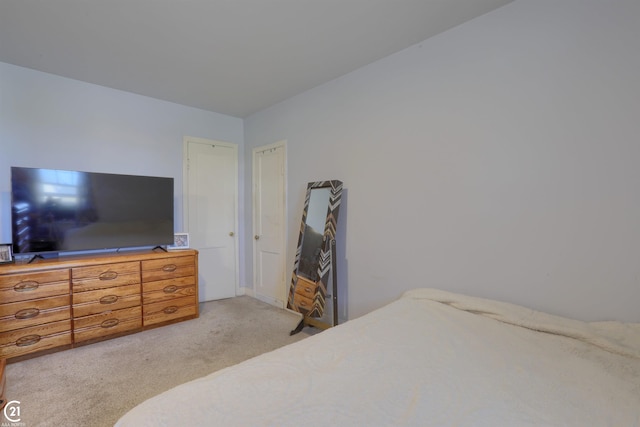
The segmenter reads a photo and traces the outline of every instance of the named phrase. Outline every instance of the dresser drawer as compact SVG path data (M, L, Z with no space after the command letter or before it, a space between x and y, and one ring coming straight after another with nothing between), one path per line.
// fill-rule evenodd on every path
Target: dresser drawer
M72 268L71 272L73 292L80 292L115 287L125 285L140 284L140 263L133 260L133 262L114 263L106 265L93 266Z
M191 275L192 276L187 276L168 279L154 281L148 282L143 282L142 287L142 291L145 292L165 291L168 293L170 293L174 286L178 288L183 287L194 286L196 282L195 276Z
M33 273L24 273L4 275L0 276L0 302L5 303L21 301L60 295L70 294L69 283L69 269L62 269Z
M145 305L143 306L144 318L143 316L144 325L147 326L168 321L197 315L197 303L194 297L182 297L166 301Z
M74 330L74 342L79 342L133 330L141 329L142 325L142 317L141 306L110 311L73 320Z
M142 261L142 278L143 282L175 278L195 275L195 257L191 256L180 256L182 257L169 258L154 260L148 260Z
M140 284L133 284L116 287L76 293L73 296L73 317L76 318L89 315L101 313L110 310L117 310L141 305L140 288Z
M0 358L9 358L19 356L25 354L67 345L71 345L71 324L70 320L65 320L47 324L4 333L0 333Z
M318 283L312 281L303 277L299 276L295 288L295 293L302 296L306 298L312 299L314 298L318 288Z
M4 332L51 322L70 319L70 295L60 296L19 302L0 305L0 332Z
M170 285L163 290L145 293L143 295L143 304L147 305L165 301L169 301L177 298L190 297L194 305L197 301L196 296L196 289L195 285L179 287Z
M149 304L162 301L170 300L176 298L188 296L194 297L194 302L196 297L195 276L187 276L185 277L144 283L143 288L143 304Z
M305 296L295 292L294 297L294 304L298 309L298 311L305 315L309 313L312 309L314 300L313 298L309 298Z

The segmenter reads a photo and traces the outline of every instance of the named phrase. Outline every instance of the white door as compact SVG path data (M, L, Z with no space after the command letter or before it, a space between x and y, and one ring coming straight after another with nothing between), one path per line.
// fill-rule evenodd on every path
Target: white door
M286 183L285 176L286 154L286 142L282 141L274 144L253 149L253 185L254 247L253 255L254 263L254 294L256 298L281 308L285 306L287 286L285 247L285 213Z
M184 137L185 166L184 179L184 217L185 229L189 234L191 247L199 251L198 267L199 271L199 301L207 301L232 297L236 295L238 275L237 230L238 150L235 144L190 137Z

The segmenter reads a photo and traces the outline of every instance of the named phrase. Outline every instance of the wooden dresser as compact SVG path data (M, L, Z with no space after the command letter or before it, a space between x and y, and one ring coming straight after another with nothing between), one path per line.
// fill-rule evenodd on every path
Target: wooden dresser
M198 317L197 250L182 250L170 252L131 252L60 258L53 260L37 261L31 264L0 264L0 358L11 359L54 349L69 348L77 344L87 343L166 324Z

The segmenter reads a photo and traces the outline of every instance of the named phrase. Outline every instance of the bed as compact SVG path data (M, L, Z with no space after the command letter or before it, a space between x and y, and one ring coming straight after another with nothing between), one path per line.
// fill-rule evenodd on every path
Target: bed
M430 289L416 289L405 293L401 298L364 316L295 343L174 388L144 402L127 413L117 423L117 427L136 426L212 425L229 426L535 426L640 426L640 324L612 322L587 323L550 315L511 304Z

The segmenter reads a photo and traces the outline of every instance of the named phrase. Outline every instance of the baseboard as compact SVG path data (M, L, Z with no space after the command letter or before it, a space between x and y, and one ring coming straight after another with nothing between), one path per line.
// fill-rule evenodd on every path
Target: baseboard
M242 288L238 288L236 292L236 296L246 295L279 308L285 309L285 304L284 302L274 298L267 297L260 295L256 294L253 288L247 287Z

